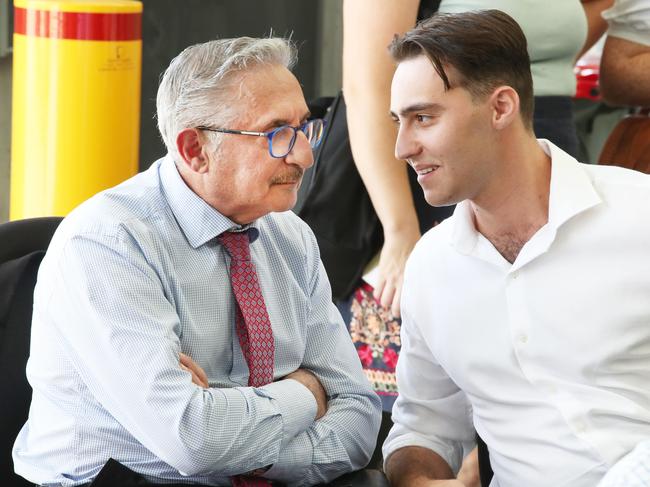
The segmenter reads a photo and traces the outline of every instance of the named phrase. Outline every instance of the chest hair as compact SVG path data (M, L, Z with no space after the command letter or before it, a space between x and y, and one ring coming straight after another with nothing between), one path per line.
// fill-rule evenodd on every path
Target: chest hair
M501 234L503 235L494 236L489 238L490 241L499 253L511 264L515 261L519 253L529 238L514 234Z

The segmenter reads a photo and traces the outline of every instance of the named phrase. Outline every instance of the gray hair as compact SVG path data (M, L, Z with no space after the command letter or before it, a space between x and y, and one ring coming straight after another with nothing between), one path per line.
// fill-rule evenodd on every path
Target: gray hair
M296 49L290 40L279 38L261 38L240 37L240 38L216 40L188 47L172 60L161 79L157 95L157 113L158 127L167 149L174 159L177 160L176 136L181 129L227 122L231 116L228 106L227 95L232 96L231 88L237 79L236 74L253 67L261 65L281 65L291 69L295 64L297 57ZM212 134L211 140L215 143L217 134Z

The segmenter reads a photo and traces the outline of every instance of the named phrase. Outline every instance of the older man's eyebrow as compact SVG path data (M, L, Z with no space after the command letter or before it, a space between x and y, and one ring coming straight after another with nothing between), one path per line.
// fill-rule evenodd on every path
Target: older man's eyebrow
M421 103L416 103L408 106L400 110L399 113L400 116L405 116L415 112L420 112L424 111L435 114L443 111L444 109L441 104L435 103L428 103L425 102ZM392 118L396 119L398 116L395 112L391 111L390 114Z
M278 119L274 119L267 124L265 124L265 127L269 128L282 126L283 125L291 125L293 121L287 119L277 118ZM307 111L303 116L301 119L301 123L303 123L307 121L311 115L311 111Z

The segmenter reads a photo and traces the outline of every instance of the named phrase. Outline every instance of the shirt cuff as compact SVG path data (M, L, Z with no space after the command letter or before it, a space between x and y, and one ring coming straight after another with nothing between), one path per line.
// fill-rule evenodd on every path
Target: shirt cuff
M264 473L263 477L269 479L286 483L292 480L301 478L305 469L311 466L313 458L313 446L309 438L309 436L306 432L296 437L284 448L280 452L278 459L268 471Z
M285 379L260 387L256 389L260 395L271 398L282 416L283 428L283 436L280 448L280 454L293 438L307 429L313 424L317 411L317 405L316 400L309 389L296 380L290 379Z

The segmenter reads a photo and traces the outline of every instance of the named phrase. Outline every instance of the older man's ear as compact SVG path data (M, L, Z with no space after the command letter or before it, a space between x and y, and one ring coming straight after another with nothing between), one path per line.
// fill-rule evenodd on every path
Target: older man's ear
M178 152L184 164L194 172L200 173L204 173L208 171L209 162L204 150L207 143L201 131L195 128L186 128L179 132L176 139L176 144Z

